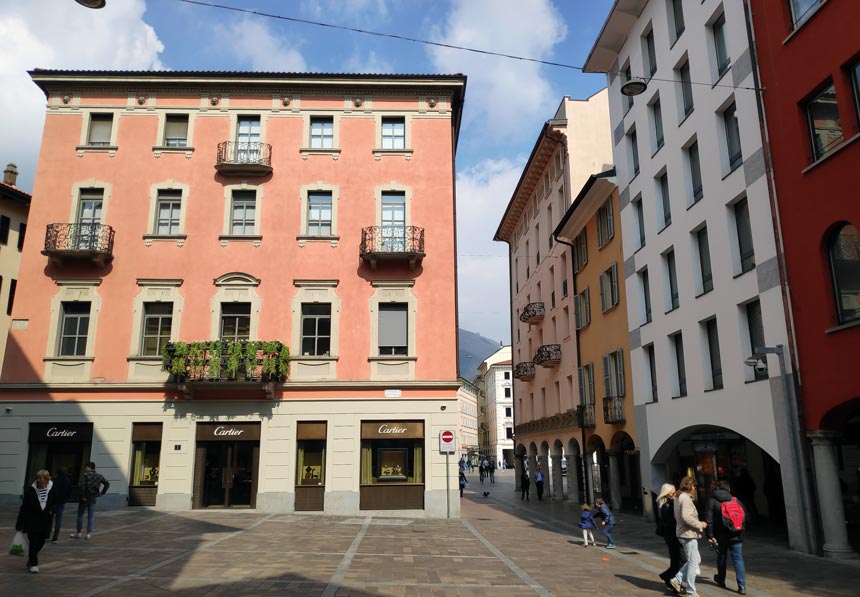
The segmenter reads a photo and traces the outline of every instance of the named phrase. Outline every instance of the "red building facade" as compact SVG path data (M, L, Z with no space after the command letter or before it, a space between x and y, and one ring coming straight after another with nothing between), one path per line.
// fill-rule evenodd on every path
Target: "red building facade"
M853 557L858 546L851 547L860 522L858 467L860 463L860 375L856 373L860 335L860 206L854 183L860 163L860 2L819 0L747 0L754 33L774 187L784 252L784 283L788 289L802 413L810 448L824 554L833 557Z

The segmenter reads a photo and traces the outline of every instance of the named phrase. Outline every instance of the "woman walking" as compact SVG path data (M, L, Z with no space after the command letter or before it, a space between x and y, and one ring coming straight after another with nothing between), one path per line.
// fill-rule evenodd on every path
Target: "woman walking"
M62 522L65 505L71 494L72 487L72 483L65 467L61 467L58 471L56 478L52 479L53 483L53 491L56 495L55 504L55 513L53 533L51 543L57 543L60 531L62 527Z
M523 469L521 477L521 501L524 499L530 501L529 493L530 483L529 474L527 469Z
M658 533L663 537L669 553L670 561L669 567L659 575L669 589L673 588L669 580L677 574L682 565L681 546L676 535L676 523L674 515L674 506L676 491L675 486L669 482L661 486L657 502L658 507L657 518L657 525Z
M671 586L678 594L687 595L696 595L695 584L696 576L699 571L700 557L698 547L698 541L708 523L699 520L697 509L695 504L696 480L688 475L681 480L674 506L674 512L676 523L676 534L686 561L670 581Z
M583 544L586 548L588 545L588 539L590 535L591 543L596 546L596 542L594 537L593 530L596 526L596 521L589 505L584 503L581 508L581 521L577 524L583 530Z
M50 479L50 473L46 470L40 470L36 473L34 483L25 489L15 528L19 531L27 534L29 542L29 549L27 567L30 573L38 573L38 555L51 532L56 497L53 491L53 483Z

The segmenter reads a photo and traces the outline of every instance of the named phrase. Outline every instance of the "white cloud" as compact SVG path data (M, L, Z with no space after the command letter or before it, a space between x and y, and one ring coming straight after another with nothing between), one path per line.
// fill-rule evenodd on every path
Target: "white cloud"
M354 73L367 73L371 74L382 73L394 73L394 68L392 63L384 59L376 52L371 49L366 56L362 55L361 51L358 50L346 61L344 71Z
M484 137L495 141L513 139L533 132L535 114L552 110L559 100L539 64L443 48L434 47L429 50L436 71L444 73L464 72L468 77L466 121L471 121L481 129ZM562 17L548 0L471 0L467 2L455 2L443 26L437 26L433 41L539 59L546 59L555 45L565 39L567 28Z
M508 248L506 243L491 241L522 171L525 158L514 161L506 159L487 159L458 173L456 181L457 196L458 276L460 326L490 338L510 343L510 303L507 260Z
M267 23L258 18L246 17L233 22L229 25L216 25L219 37L230 40L229 49L234 57L254 70L261 71L288 72L302 72L308 69L303 55L287 42L287 36L274 33Z
M313 19L338 24L347 24L367 26L372 25L377 25L386 20L389 14L387 0L311 0L303 3L301 7L302 13Z
M89 10L69 0L41 0L37 2L21 2L4 4L0 33L0 112L14 116L4 123L0 162L16 162L21 173L17 184L26 190L32 186L44 118L44 95L31 81L26 71L35 68L100 69L164 69L159 57L164 48L153 28L143 21L145 6L144 0L126 0L108 3L105 9Z

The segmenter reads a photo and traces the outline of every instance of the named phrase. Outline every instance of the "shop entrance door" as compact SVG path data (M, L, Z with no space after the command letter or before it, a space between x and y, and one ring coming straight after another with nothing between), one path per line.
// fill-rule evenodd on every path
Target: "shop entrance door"
M259 459L259 444L255 442L215 442L198 446L198 456L203 456L205 463L203 472L202 503L203 508L254 507L256 494L256 475Z

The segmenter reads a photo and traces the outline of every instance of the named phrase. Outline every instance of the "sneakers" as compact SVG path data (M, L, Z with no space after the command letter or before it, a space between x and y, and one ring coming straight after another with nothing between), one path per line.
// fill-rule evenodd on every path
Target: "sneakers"
M29 572L34 574L39 572L39 570L38 566L30 566L28 570L29 570Z
M722 588L726 588L725 582L718 575L714 575L713 579L716 584Z
M678 594L684 594L684 590L680 582L675 578L671 578L669 581L672 589Z
M85 537L84 536L85 540L91 540L92 538L92 533L87 533Z
M81 537L81 533L79 532L74 532L70 534L70 538L73 538L78 539Z
M613 544L607 544L606 547L608 549L615 549L616 546Z
M746 591L745 587L739 587L738 589L738 593L741 595L746 595Z
M56 539L52 539L51 542L51 544L57 544L58 542L58 540Z

